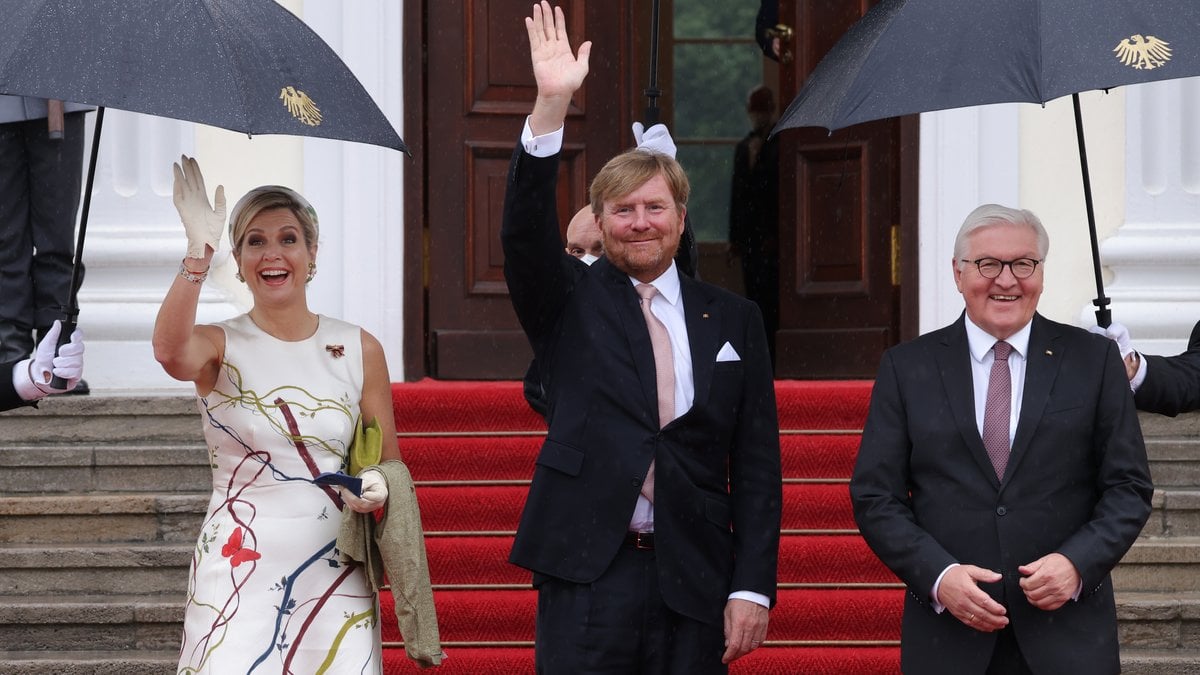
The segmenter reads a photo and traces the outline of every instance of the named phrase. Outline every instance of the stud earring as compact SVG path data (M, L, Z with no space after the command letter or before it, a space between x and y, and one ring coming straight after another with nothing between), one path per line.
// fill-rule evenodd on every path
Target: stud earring
M240 271L235 272L235 278L240 282L245 283L245 280L243 276Z
M306 278L306 283L312 281L315 276L316 271L316 267L315 262L308 262L308 272Z

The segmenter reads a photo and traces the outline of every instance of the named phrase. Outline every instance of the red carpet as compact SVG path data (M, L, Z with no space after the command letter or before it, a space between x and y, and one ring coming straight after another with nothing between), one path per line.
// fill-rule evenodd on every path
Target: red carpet
M507 563L508 552L545 427L523 401L520 382L424 382L393 385L394 403L401 451L416 481L442 638L448 656L438 673L532 673L535 599L528 572ZM855 530L847 490L870 394L870 382L779 382L777 386L784 477L784 514L779 566L780 598L772 613L767 645L732 665L732 674L889 674L899 672L898 638L903 592L893 575L874 556ZM388 595L382 597L385 673L410 673L418 670L404 655Z

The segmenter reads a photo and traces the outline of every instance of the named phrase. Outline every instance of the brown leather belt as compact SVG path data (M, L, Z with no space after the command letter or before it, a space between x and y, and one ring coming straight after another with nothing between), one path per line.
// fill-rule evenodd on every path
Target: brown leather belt
M630 531L625 535L624 544L629 547L640 550L654 550L654 532L638 532Z

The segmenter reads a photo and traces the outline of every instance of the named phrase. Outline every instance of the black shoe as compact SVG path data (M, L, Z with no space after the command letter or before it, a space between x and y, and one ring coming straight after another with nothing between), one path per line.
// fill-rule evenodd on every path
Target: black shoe
M64 395L86 395L90 394L90 388L86 380L80 379L74 388L64 393Z

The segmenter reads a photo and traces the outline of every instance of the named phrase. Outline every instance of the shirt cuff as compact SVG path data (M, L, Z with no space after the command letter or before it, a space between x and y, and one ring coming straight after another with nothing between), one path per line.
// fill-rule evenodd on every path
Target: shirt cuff
M931 591L931 599L930 603L935 613L940 614L946 609L938 600L938 591L942 580L947 572L954 567L958 566L960 563L952 563L941 572L935 582Z
M770 610L770 599L766 596L755 592L747 591L737 591L729 594L728 599L738 599L753 602Z
M31 362L32 360L28 358L14 365L12 371L12 380L15 392L25 401L36 401L44 397L47 393L35 385L30 374Z
M1148 364L1144 356L1138 353L1138 369L1135 375L1130 381L1130 388L1134 393L1141 386L1147 376Z
M528 115L522 131L521 140L525 152L535 157L543 158L553 156L561 151L564 134L564 128L560 126L557 130L538 136L534 136L529 123Z

